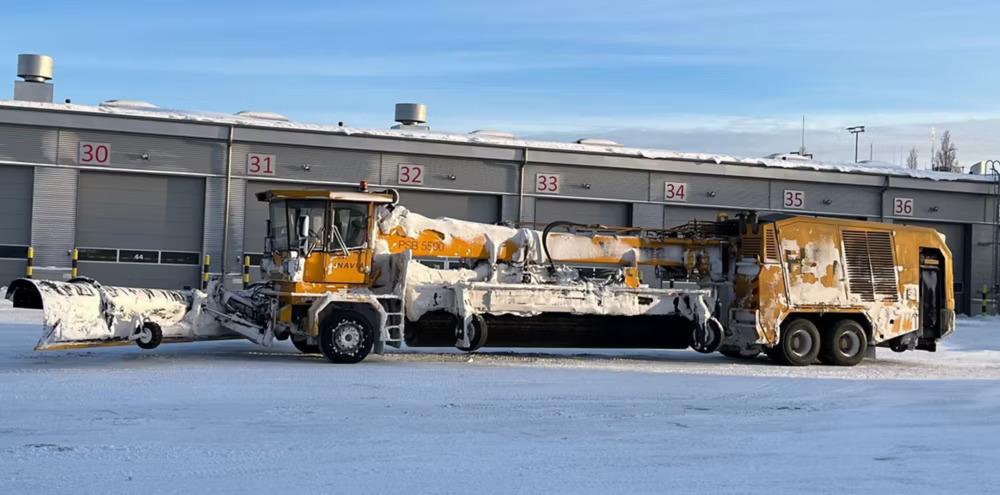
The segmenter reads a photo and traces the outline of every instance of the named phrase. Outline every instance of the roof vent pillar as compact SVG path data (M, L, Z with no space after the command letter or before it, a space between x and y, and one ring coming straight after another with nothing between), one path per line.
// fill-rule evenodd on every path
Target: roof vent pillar
M427 123L427 109L426 105L419 103L397 103L395 106L395 121L399 123L391 128L396 129L408 129L429 130Z
M53 73L53 59L47 55L27 54L18 54L17 76L24 80L15 82L14 93L14 100L49 102L53 102L53 85L46 82L52 79Z

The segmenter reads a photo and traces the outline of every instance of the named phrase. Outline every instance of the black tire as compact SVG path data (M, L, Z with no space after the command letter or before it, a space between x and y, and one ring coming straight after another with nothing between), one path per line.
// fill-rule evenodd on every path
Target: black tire
M299 338L293 337L289 340L291 340L294 347L298 350L304 354L320 354L320 346L316 344L309 344L308 339L304 338Z
M818 329L811 321L801 318L797 318L783 325L780 342L775 348L780 351L780 363L795 366L807 366L816 360L821 348L821 339Z
M850 319L844 319L835 323L833 327L824 332L819 359L825 364L841 366L855 366L863 360L867 351L868 341L866 333L859 323Z
M465 352L472 352L482 347L485 343L488 336L488 329L484 318L478 314L473 314L468 325L470 346L466 347L456 344L456 348ZM462 318L456 318L456 337L458 338L463 330L458 326L462 323Z
M320 330L319 347L321 352L329 361L339 364L351 364L360 362L368 356L374 346L375 334L372 324L366 318L357 312L349 311L340 311L332 314L323 321Z
M696 351L701 353L708 354L712 353L719 349L724 337L724 332L721 323L711 317L704 326L699 326L695 323L691 336L692 342L690 347Z
M161 327L157 324L153 322L145 322L142 327L142 332L139 337L135 341L138 346L143 349L148 350L154 349L162 343L163 336Z

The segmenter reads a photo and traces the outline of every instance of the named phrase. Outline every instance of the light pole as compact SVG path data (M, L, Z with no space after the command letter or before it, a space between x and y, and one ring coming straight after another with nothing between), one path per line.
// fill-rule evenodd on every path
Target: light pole
M859 137L860 133L865 133L865 126L853 126L845 129L850 133L855 135L855 163L858 163L858 151Z

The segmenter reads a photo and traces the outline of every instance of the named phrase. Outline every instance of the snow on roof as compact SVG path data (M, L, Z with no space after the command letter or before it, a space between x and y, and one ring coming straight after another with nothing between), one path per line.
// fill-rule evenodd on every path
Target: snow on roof
M420 141L471 144L620 156L653 159L707 162L781 168L900 176L936 180L986 182L992 182L992 176L909 169L882 163L845 163L810 160L788 160L754 157L743 157L721 154L686 152L658 149L624 147L620 145L541 141L502 137L485 134L444 133L418 129L366 129L260 118L255 118L252 114L236 115L222 113L152 108L97 106L12 100L0 100L0 107L63 111L82 113L192 122L197 123L318 132L353 136L407 139Z

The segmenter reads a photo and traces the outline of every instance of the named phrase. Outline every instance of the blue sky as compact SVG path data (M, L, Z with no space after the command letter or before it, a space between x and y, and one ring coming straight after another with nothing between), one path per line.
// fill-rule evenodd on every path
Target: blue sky
M826 160L849 160L853 154L853 141L842 127L859 123L870 127L864 142L874 144L876 159L896 162L910 146L918 147L925 162L929 154L930 127L952 130L963 164L987 157L1000 158L1000 99L1000 1L774 1L552 2L548 1L462 2L415 1L321 2L72 2L5 2L0 41L12 70L16 52L42 52L56 58L56 97L89 104L111 98L143 99L165 107L232 112L248 109L275 111L299 120L377 127L390 126L394 101L427 102L432 128L451 132L494 127L530 137L562 139L604 135L630 145L744 154L760 154L797 149L802 114L807 117L807 147Z

